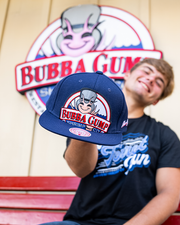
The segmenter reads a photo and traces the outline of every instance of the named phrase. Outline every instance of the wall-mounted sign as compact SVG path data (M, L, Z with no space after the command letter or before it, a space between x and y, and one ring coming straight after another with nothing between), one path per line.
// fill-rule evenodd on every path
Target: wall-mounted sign
M55 85L60 79L73 73L84 72L91 72L99 70L114 80L121 87L124 74L129 69L137 62L145 58L162 58L162 52L155 49L151 35L141 21L126 11L116 8L106 6L88 5L81 5L69 8L62 13L61 17L49 25L37 38L31 48L27 56L26 61L17 65L15 69L16 77L16 88L18 92L26 94L28 100L36 112L40 115L45 109L45 105Z

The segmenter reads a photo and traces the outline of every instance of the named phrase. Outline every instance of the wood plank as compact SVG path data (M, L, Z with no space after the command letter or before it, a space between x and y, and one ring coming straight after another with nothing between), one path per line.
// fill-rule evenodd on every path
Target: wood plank
M99 1L97 0L71 0L65 1L53 0L52 3L52 5L50 15L50 19L49 21L50 23L56 19L60 17L61 13L65 10L70 7L75 6L82 4L99 4Z
M33 42L39 33L47 24L50 0L40 0L36 1L26 0L25 1L19 0L10 1L1 48L0 69L0 81L1 85L0 94L0 100L3 110L0 110L0 122L1 126L0 133L0 175L4 176L9 175L15 176L16 175L28 175L31 152L31 147L33 139L34 126L35 112L31 107L25 96L20 95L15 88L15 66L20 63L25 61L26 56Z
M180 215L173 215L169 217L162 225L180 225Z
M1 46L1 42L4 28L5 24L6 15L7 13L9 0L0 0L0 48Z
M73 194L69 195L67 194L63 195L51 194L16 194L18 193L10 194L2 194L1 192L0 197L0 208L22 209L30 209L49 210L68 210L72 201L74 197L74 195Z
M176 211L176 212L180 212L180 203Z
M63 159L63 154L66 148L66 138L64 137L50 132L41 127L38 122L39 116L37 116L35 126L34 139L32 156L30 170L30 176L75 176L74 174L68 166L64 158Z
M5 190L24 191L28 190L26 191L73 191L77 190L78 185L80 181L80 178L76 177L0 177L0 190Z
M149 0L99 0L99 5L104 5L116 7L124 10L130 13L131 13L138 18L148 27L149 25Z
M65 213L50 212L46 212L28 211L20 211L16 210L12 211L10 210L0 210L0 223L1 225L8 224L12 225L15 224L24 224L29 225L42 223L56 221L62 221L63 217ZM164 225L180 225L180 216L174 215L167 220L167 221L162 224Z
M12 225L18 224L19 225L28 225L44 223L48 222L57 221L62 221L63 217L65 213L51 212L44 212L30 211L8 210L0 210L0 224L3 225L7 224Z

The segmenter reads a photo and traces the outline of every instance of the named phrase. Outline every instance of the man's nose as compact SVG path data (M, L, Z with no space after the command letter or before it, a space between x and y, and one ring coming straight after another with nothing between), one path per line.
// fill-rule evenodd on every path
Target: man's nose
M155 76L153 75L149 75L147 78L147 80L151 83L149 84L153 84L155 80Z

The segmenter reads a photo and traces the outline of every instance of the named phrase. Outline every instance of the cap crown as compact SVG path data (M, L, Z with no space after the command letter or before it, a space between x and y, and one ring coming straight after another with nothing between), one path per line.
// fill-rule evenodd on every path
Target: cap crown
M127 128L127 119L128 113L126 104L124 96L122 92L115 82L106 76L101 72L97 71L96 73L79 73L70 75L62 79L55 87L46 105L48 111L56 117L69 123L73 126L77 126L85 129L89 125L94 128L92 131L105 133L110 134L115 134L124 132ZM83 112L78 104L81 104L83 108L85 105L92 109L87 114ZM88 95L90 99L88 101L84 93L83 95L83 90L89 90ZM91 92L97 94L97 99L91 98ZM80 111L81 117L77 113L79 113ZM102 125L103 123L108 124L106 125ZM82 121L83 126L80 125ZM74 105L72 107L72 101ZM86 121L84 120L86 115ZM71 114L77 112L76 114Z

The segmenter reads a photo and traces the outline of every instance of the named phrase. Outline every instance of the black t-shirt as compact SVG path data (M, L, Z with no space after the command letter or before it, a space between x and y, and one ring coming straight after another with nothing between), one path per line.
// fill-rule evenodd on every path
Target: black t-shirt
M180 143L175 133L168 127L146 115L144 115L140 118L136 119L129 119L129 125L126 133L124 133L122 142L118 145L114 146L98 146L98 153L99 151L98 161L95 170L90 174L81 180L79 187L70 208L63 219L75 221L83 225L98 224L120 225L127 221L137 213L157 194L156 190L155 181L156 169L163 167L180 167Z

